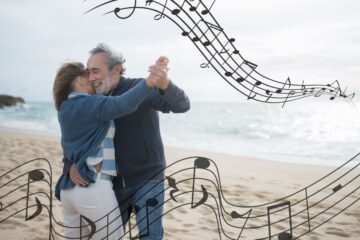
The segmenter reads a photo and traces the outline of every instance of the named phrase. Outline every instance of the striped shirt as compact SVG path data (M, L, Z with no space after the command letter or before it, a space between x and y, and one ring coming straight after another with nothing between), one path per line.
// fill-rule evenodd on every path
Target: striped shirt
M117 176L117 173L115 159L115 152L113 139L115 134L115 125L113 120L111 120L110 126L106 135L103 141L97 146L97 150L95 154L93 156L89 156L86 160L86 163L90 169L96 173L97 172L94 166L95 165L102 162L101 168L100 172L109 175L113 176ZM70 93L70 94L68 98L70 98L74 97L80 94L76 93L72 92L74 93Z
M91 156L89 156L86 160L86 162L90 169L92 169L95 173L96 171L94 165L98 164L98 163L102 162L101 168L100 172L108 175L115 176L117 175L115 159L115 155L114 144L113 140L115 133L115 125L113 120L112 120L108 131L104 139L101 144L97 146L97 150L95 155Z

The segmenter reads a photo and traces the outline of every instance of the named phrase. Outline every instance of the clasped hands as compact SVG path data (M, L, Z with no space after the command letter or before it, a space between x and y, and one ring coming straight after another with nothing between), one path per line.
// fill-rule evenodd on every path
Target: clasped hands
M149 67L148 72L150 72L149 76L146 79L146 84L150 87L156 87L163 90L165 92L169 84L169 80L167 75L168 69L168 65L169 59L164 56L160 56L154 64Z

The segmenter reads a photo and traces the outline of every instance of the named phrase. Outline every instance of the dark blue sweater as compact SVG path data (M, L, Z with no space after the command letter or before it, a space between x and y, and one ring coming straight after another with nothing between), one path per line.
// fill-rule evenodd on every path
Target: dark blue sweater
M143 182L153 177L166 166L164 154L164 150L160 132L158 111L165 113L173 112L174 113L182 113L188 111L190 107L189 99L183 90L170 81L169 85L165 93L157 88L147 97L133 113L123 116L115 120L116 130L114 139L115 151L119 177L113 180L115 187L126 185L132 186ZM141 79L133 79L121 77L119 84L113 92L113 95L121 95L135 86ZM160 173L156 178L163 178L164 174Z

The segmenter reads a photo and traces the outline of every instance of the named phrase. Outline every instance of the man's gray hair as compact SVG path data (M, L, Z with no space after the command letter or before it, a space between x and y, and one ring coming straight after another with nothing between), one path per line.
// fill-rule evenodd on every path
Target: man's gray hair
M125 67L123 65L125 62L125 58L124 58L122 53L120 52L115 51L106 44L104 43L98 43L96 47L89 51L92 56L98 53L105 53L107 56L107 63L109 70L112 70L115 65L120 64L121 66L121 70L120 74L122 75L125 71Z

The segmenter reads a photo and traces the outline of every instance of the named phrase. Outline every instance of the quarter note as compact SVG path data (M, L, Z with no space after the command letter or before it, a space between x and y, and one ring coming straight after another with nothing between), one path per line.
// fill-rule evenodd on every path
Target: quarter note
M252 90L251 90L250 94L249 94L247 99L250 100L250 99L254 99L254 97L258 94L256 93L255 92L253 96L250 95L254 92L255 85L256 86L258 86L262 84L262 82L257 80L253 86Z
M171 12L173 15L178 15L181 11L182 10L186 0L184 0L181 6L180 7L180 8L173 9Z
M288 88L292 87L291 86L291 82L289 76L286 81L282 87L283 88L278 88L276 91L276 93L279 93L277 94L281 93L284 88L285 88L286 84L288 84Z
M266 95L268 95L267 99L266 100L267 103L268 101L272 96L272 94L273 92L269 90L267 90L265 91Z
M205 5L204 4L205 8L205 10L202 10L201 13L203 15L205 15L209 13L214 4L216 0L213 0L213 2L209 8L207 10Z
M330 100L334 100L338 94L339 90L340 91L340 95L341 95L341 91L339 87L335 89L336 90L332 92L334 92L333 96L330 97Z
M207 15L210 11L216 0L213 0L213 2L209 8L207 9L205 5L203 4L205 9L200 12L202 15ZM199 0L199 2L195 8L195 6L191 6L189 10L191 11L195 11L197 10L199 6L202 2L203 1Z
M146 220L147 226L146 224L147 233L143 234L140 234L139 232L139 239L142 239L146 237L150 236L150 227L149 227L151 223L150 224L149 215L149 207L156 207L158 204L158 200L155 198L149 198L151 199L147 199L146 204Z
M257 65L256 64L246 60L245 60L232 72L228 72L230 71L225 72L225 76L229 77L233 75L238 69L242 67L242 66L244 63L246 67L247 65L251 70L250 72L246 73L246 75L247 76L243 77L239 74L237 75L241 76L237 79L238 82L242 82L246 80L252 73L256 69ZM238 54L239 53L236 49L233 53L236 54ZM259 85L262 83L259 81L257 81L258 85ZM235 52L236 50L236 53Z
M199 20L192 28L190 31L184 31L182 32L182 36L189 36L190 33L192 33L196 36L190 39L194 42L202 41L200 40L205 36L208 31L212 29L218 32L216 33L218 34L214 34L214 38L210 41L207 40L203 43L205 47L211 45L214 40L217 39L218 35L224 30L221 27L211 23L203 20ZM196 35L197 34L193 31L197 28L200 31L201 35L200 37ZM200 27L200 23L203 22L205 25L206 29L205 31Z

